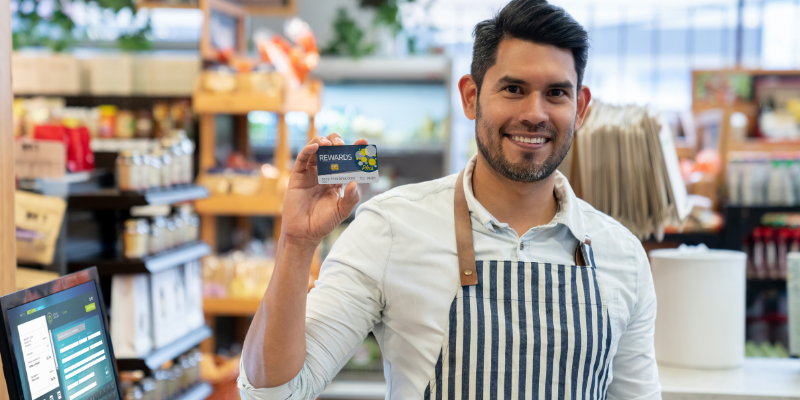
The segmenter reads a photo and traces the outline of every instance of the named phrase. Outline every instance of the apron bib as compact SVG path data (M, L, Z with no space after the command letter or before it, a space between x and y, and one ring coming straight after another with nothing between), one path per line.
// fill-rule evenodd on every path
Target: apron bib
M424 399L605 399L610 363L609 352L612 342L612 330L608 306L598 280L590 240L577 246L575 265L561 265L542 262L519 262L491 260L475 260L469 213L463 189L463 170L457 181L455 195L455 220L461 287L451 305L442 347L431 378L424 392Z

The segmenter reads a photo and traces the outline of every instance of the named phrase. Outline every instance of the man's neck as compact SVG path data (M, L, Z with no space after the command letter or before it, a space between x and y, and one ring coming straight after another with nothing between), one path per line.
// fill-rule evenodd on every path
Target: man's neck
M529 229L551 222L557 212L558 206L554 192L555 180L555 173L541 181L530 183L512 181L495 171L479 153L472 177L472 188L475 197L485 209L497 219L508 224L521 238Z

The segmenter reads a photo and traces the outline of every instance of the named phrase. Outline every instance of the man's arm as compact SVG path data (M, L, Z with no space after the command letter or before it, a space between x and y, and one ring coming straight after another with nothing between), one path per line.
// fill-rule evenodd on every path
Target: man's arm
M317 137L300 152L290 177L284 200L281 234L277 247L276 262L269 286L255 315L244 344L243 355L243 367L252 386L256 388L278 387L288 382L298 374L304 366L306 358L306 299L310 266L314 251L324 237L333 231L352 211L358 201L357 185L352 181L340 196L340 185L319 185L317 181L316 152L319 146L344 145L343 139L337 134L332 134L326 138ZM364 139L355 144L367 144Z
M613 379L608 388L609 399L623 399L627 400L642 399L661 399L661 390L654 348L654 336L656 312L656 296L648 258L640 242L631 235L635 250L635 265L637 269L637 295L633 314L618 343L618 348L613 361Z

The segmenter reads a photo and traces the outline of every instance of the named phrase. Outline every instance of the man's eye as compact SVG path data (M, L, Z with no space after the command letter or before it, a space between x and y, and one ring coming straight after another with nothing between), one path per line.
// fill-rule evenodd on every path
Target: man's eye
M564 90L560 89L554 89L550 91L551 96L555 96L558 97L566 95L566 93Z
M520 87L516 85L509 85L511 86L507 86L506 89L509 93L514 94L518 94L522 92L521 87Z

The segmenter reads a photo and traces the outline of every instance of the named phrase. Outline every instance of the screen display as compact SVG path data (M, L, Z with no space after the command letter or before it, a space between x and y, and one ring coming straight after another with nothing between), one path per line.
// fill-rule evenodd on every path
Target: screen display
M16 355L25 400L119 400L103 315L100 309L95 281L91 281L8 310L8 316L11 326L13 348Z

